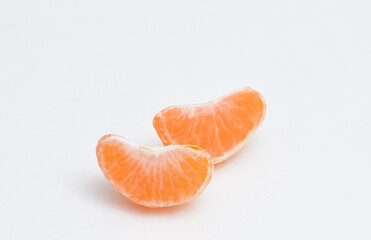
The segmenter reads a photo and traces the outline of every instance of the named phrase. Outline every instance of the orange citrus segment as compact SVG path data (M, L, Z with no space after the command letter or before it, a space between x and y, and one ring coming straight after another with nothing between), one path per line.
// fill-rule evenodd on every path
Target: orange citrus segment
M223 161L239 150L244 144L248 138L256 129L264 119L266 107L265 101L261 95L256 91L248 87L236 91L230 94L204 104L200 104L169 107L163 110L154 117L153 124L164 145L175 144L188 144L197 145L209 152L215 163Z
M96 151L99 165L106 178L107 178L115 189L131 200L138 204L150 207L164 207L181 204L189 201L197 197L205 188L211 179L213 170L213 162L209 154L204 150L196 146L171 146L154 149L150 149L140 145L134 144L117 135L106 135L99 140Z

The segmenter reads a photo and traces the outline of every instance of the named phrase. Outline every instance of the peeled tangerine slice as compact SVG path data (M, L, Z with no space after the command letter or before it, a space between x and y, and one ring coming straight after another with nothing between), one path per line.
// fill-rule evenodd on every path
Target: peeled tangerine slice
M96 150L99 165L106 178L107 178L115 189L134 202L138 204L153 208L160 207L165 207L182 204L195 198L203 191L210 181L213 173L213 162L209 154L204 150L196 146L184 145L163 147L154 149L150 149L140 145L131 143L120 136L114 135L106 135L99 140Z
M153 124L164 145L190 144L199 146L209 152L212 157L214 162L217 163L225 160L238 151L246 142L249 137L263 121L265 115L266 107L265 101L261 94L247 86L246 88L240 89L222 97L207 103L191 105L177 106L168 107L160 112L154 117Z

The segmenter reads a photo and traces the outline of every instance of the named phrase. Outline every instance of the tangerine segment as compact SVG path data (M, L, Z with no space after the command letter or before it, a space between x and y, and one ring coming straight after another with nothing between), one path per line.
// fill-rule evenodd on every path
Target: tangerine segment
M260 125L264 118L266 109L265 101L261 94L251 88L246 87L207 103L201 104L168 107L160 112L154 117L153 124L164 145L175 144L191 144L197 145L209 152L215 163L225 160L240 149L246 142L248 138L256 129Z
M149 207L164 207L181 204L189 201L197 197L205 188L211 179L213 171L213 162L209 154L204 150L196 146L171 146L152 149L136 144L131 143L120 136L114 135L106 135L99 140L96 150L99 165L103 173L115 189L134 202Z

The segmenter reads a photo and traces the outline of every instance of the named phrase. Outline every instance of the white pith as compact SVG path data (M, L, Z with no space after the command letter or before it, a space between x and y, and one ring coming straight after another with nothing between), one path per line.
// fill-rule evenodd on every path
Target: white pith
M250 87L246 87L246 88L239 89L213 100L206 103L197 104L181 105L177 105L169 107L163 110L159 113L156 116L163 122L163 112L167 111L173 108L181 108L194 109L197 107L202 107L213 104L217 104L225 98L235 93L248 90L249 92L253 92L255 94L259 96L259 97L263 102L264 107L263 112L263 114L258 125L248 133L248 135L234 147L230 150L222 155L223 156L213 157L214 164L215 163L219 163L229 158L241 149L245 144L246 146L247 141L249 138L256 130L260 125L264 119L265 118L266 106L266 102L262 95L251 88ZM166 127L162 128L163 132L166 137L166 139L161 139L163 140L165 144L174 144L174 145L178 144L177 142L172 139ZM192 116L192 112L191 112L190 116L191 118Z
M171 145L163 147L151 149L146 147L142 145L132 143L124 138L116 135L112 135L99 142L100 146L97 150L98 161L100 162L99 166L100 165L104 174L109 181L114 187L117 190L122 194L131 200L138 204L153 208L158 207L165 207L177 205L185 203L194 199L199 196L206 187L210 181L213 173L213 163L211 158L209 154L204 150L196 146L188 145L174 146ZM142 154L147 151L151 155L157 155L166 151L171 151L178 148L185 148L189 151L191 151L206 158L208 162L208 170L207 175L204 180L201 186L197 190L196 194L192 196L188 196L181 200L176 202L163 201L156 199L149 201L144 201L136 199L121 186L121 185L110 178L110 175L107 175L107 169L103 168L104 157L102 153L102 146L105 142L112 140L117 141L121 143L126 147L125 149L131 148L131 153L138 162L142 161L148 164L148 160L144 159L141 157L135 157L135 152L137 152L138 156ZM166 161L172 161L167 159ZM152 164L156 164L154 161Z

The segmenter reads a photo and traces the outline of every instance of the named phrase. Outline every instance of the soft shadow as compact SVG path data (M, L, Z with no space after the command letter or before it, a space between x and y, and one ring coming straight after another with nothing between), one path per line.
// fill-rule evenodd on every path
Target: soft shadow
M150 214L155 215L167 215L176 214L179 212L184 211L190 208L191 203L186 203L182 205L162 208L150 208L136 204L128 199L113 188L108 181L98 175L97 177L93 178L87 180L83 189L84 193L91 199L99 204L105 205L121 211L129 211L133 213L146 215Z

